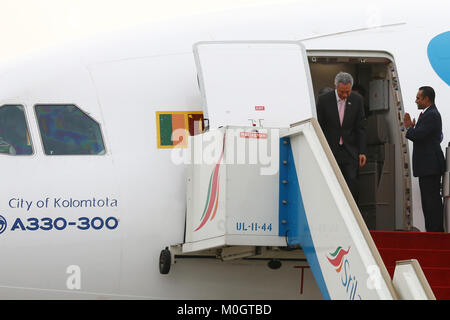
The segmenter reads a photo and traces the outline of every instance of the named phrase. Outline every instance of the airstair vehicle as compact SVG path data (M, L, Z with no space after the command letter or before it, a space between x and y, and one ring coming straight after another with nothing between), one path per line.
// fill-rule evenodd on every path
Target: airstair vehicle
M307 56L301 42L275 41L254 41L250 42L200 42L193 46L199 78L199 84L205 104L204 116L209 122L209 130L190 138L187 148L179 150L188 166L187 183L187 211L184 243L170 244L160 253L160 273L167 274L178 259L212 257L225 261L237 259L266 259L270 268L277 268L282 260L306 259L324 299L388 299L436 299L417 260L412 259L397 261L392 279L351 194L315 117L315 107Z

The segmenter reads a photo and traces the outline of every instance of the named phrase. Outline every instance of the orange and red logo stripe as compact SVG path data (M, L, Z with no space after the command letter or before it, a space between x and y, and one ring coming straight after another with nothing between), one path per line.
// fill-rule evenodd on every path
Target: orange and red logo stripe
M336 272L338 273L340 272L343 265L344 258L348 253L350 249L350 247L346 250L339 246L335 251L334 253L329 253L330 257L327 257L328 261L336 268Z
M208 193L203 213L200 219L201 221L200 225L193 231L197 231L203 227L209 219L212 221L216 215L218 207L219 193L219 171L221 162L224 154L225 142L225 134L223 140L223 145L222 152L217 163L216 164L214 169L212 173L211 173L208 190Z

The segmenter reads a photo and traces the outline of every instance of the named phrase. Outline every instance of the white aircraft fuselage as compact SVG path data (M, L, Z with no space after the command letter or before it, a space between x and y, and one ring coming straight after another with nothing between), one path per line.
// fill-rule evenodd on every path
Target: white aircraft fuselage
M183 242L186 210L186 166L173 163L170 149L158 146L156 112L186 111L201 112L204 107L198 85L192 46L198 41L273 40L302 41L310 58L320 63L320 57L355 57L360 65L368 58L391 60L398 78L402 112L408 112L417 119L419 112L414 102L419 86L430 85L436 90L436 103L443 120L443 151L447 145L450 135L448 102L450 98L449 84L433 68L427 55L427 47L433 38L448 31L447 3L440 1L427 5L427 11L409 3L376 2L343 6L326 2L302 1L294 4L242 9L155 23L145 27L54 49L4 66L0 70L0 105L22 105L32 152L24 155L1 153L0 216L4 218L4 229L0 235L0 298L147 298L172 299L321 299L321 294L304 260L286 261L279 270L268 269L266 261L239 260L227 262L211 259L186 259L174 265L168 275L161 275L158 268L159 252L167 246ZM105 149L97 154L81 155L46 154L38 120L36 106L74 105L99 124ZM418 183L408 170L411 186L412 226L424 231ZM322 85L333 83L335 75L323 77L310 60L315 95ZM396 227L401 230L409 227L401 211L396 218ZM406 145L399 152L405 151L409 160L413 148ZM396 207L405 211L403 199ZM399 184L405 172L400 172Z

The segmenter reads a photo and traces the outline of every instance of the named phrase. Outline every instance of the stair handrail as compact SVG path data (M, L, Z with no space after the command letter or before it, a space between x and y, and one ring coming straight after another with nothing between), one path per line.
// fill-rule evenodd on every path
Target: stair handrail
M399 294L401 299L437 300L431 288L419 263L417 259L410 259L408 260L404 260L396 261L396 265L393 280L393 284ZM402 267L407 267L408 272L401 271Z

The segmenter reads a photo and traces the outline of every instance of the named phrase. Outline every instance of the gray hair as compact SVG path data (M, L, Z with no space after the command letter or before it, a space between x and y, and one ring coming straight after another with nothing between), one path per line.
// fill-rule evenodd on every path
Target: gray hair
M337 88L339 82L340 83L346 85L350 83L352 87L353 85L353 77L348 73L344 72L340 72L336 75L335 80L335 84Z

